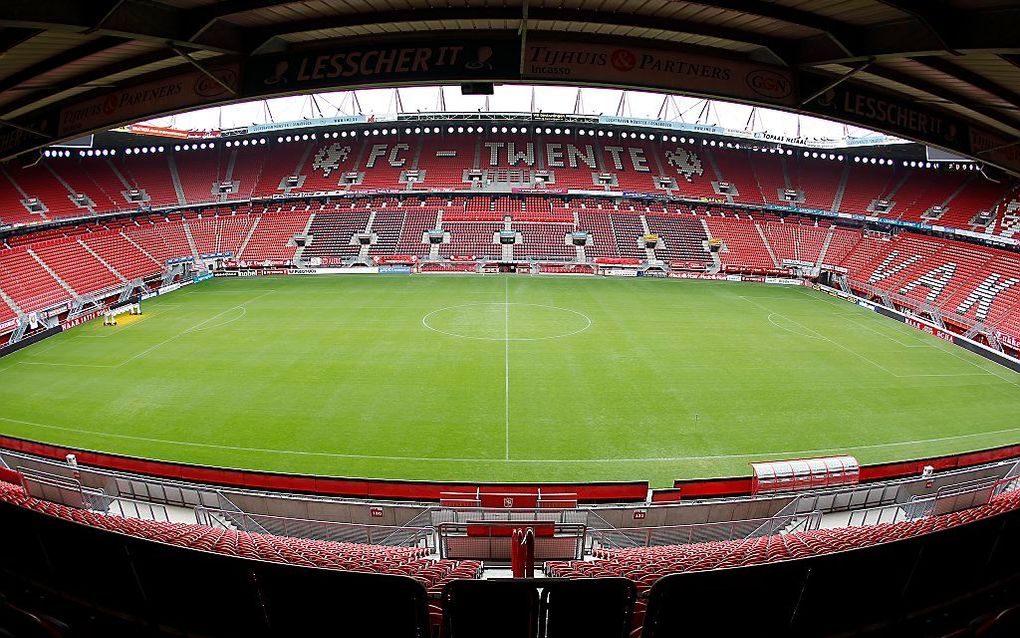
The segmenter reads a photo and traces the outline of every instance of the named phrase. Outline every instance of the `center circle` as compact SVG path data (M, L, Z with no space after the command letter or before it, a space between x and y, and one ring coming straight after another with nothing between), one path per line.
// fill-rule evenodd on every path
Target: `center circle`
M437 309L425 315L422 319L423 326L442 335L469 339L499 341L531 341L560 338L578 334L588 329L592 324L591 318L581 312L555 306L524 303L482 302L456 305Z

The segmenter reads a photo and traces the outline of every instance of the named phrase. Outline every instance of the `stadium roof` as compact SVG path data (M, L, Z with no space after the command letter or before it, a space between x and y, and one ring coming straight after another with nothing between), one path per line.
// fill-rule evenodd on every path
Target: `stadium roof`
M1020 4L1002 0L723 0L697 3L672 0L503 0L460 0L440 5L424 0L6 0L0 8L0 125L0 156L5 157L94 130L207 105L275 95L368 86L473 82L526 82L646 88L729 99L818 115L936 145L1020 172Z
M492 95L463 95L456 86L414 87L316 93L300 96L288 96L207 108L147 120L141 124L179 130L216 132L252 126L292 123L303 124L320 119L363 115L389 122L403 114L437 114L438 120L450 114L482 114L547 113L581 116L607 116L608 122L639 125L647 121L693 124L720 132L735 131L746 134L769 133L774 140L809 145L817 141L828 147L889 144L903 141L870 130L794 113L724 101L618 89L523 85L498 85Z

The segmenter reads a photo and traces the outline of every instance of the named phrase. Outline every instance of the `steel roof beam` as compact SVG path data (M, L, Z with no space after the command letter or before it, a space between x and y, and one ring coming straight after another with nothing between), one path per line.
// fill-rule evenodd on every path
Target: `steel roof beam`
M29 40L33 37L43 32L41 29L31 28L7 28L5 29L0 29L0 57L11 49Z
M211 25L199 38L192 41L185 12L172 6L140 0L45 0L4 0L0 13L0 27L31 28L101 34L136 40L167 42L177 46L226 53L240 53L243 40L240 29L222 22Z
M863 74L870 75L906 86L906 87L932 95L932 99L918 98L912 95L908 98L918 102L938 106L949 104L954 104L1014 130L1020 129L1016 124L1004 120L1003 113L992 108L987 105L977 103L965 96L947 91L944 87L932 84L922 79L894 70L875 65L871 65ZM958 113L947 110L947 113L958 118L962 116ZM887 87L877 86L878 90L889 91Z
M529 7L529 23L540 21L555 21L629 27L698 35L754 45L768 51L778 64L784 64L793 52L789 41L761 36L748 31L683 20L673 20L650 16L583 10ZM437 7L433 8L309 19L273 25L250 32L253 53L265 52L270 41L279 36L328 29L408 22L490 20L521 20L521 11L514 7Z
M68 64L110 49L124 43L122 39L114 37L103 37L72 48L41 61L0 80L0 93L4 93L25 82L57 70Z
M179 57L176 53L168 49L164 51L158 51L105 65L101 67L75 77L73 81L62 85L42 87L9 103L0 105L0 112L5 114L15 112L43 99L55 89L68 89L80 86L87 86L91 89L109 87L111 83L102 83L103 79L137 68ZM131 78L123 82L132 83L144 82L149 79L147 75L140 78ZM83 95L76 95L73 99L87 99Z
M998 99L1011 104L1015 109L1020 107L1020 94L1006 88L968 69L952 63L949 59L937 57L925 57L914 61L928 67L956 80L966 83L981 91L993 96Z
M849 56L823 36L808 37L798 44L795 62L801 66L811 67L832 64L845 64L865 61L869 58L881 59L888 58L918 57L966 51L989 51L999 53L1020 53L1020 38L1016 37L1020 21L1020 6L961 12L952 16L953 29L943 35L936 33L923 21L916 18L855 29L845 42L853 53Z

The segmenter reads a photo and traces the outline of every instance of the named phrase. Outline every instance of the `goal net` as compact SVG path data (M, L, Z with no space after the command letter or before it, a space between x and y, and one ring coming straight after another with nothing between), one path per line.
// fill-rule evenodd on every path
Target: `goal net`
M142 311L141 304L136 302L130 302L112 307L104 313L104 326L114 326L118 325L118 316L123 322L123 316L135 317L143 315Z

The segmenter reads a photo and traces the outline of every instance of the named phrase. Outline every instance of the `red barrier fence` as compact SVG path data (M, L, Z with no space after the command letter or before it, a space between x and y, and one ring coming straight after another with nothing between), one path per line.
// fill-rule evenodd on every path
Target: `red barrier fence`
M617 482L526 484L493 483L489 484L423 481L383 480L286 474L211 467L144 459L53 445L0 435L0 447L63 462L69 452L75 454L80 465L89 466L167 479L248 489L348 497L373 498L385 500L424 501L439 502L444 493L475 493L479 491L521 494L573 495L573 507L578 503L620 503L645 501L648 491L648 481Z
M511 494L515 499L527 494L548 496L551 502L568 500L567 495L574 495L574 504L644 502L648 495L648 481L617 482L526 484L490 484L364 479L286 474L208 467L138 458L53 445L0 435L0 447L46 458L63 461L68 453L76 454L78 464L166 479L250 489L349 497L441 502L445 494L471 495L476 500L483 491L486 495ZM920 475L924 467L930 465L937 471L970 467L1020 456L1020 444L965 453L879 464L861 467L860 482L865 483ZM752 478L748 477L675 480L673 488L656 490L652 494L652 502L675 502L681 500L750 495Z

